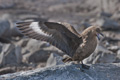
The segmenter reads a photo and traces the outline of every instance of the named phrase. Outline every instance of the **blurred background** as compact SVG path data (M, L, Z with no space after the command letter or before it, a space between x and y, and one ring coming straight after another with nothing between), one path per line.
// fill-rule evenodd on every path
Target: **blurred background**
M38 68L40 68L52 65L57 65L60 63L54 60L58 59L62 59L60 55L64 55L64 53L48 43L41 41L36 41L36 40L24 37L16 27L15 23L20 21L29 19L36 20L62 22L67 22L74 26L74 27L79 33L91 25L97 25L101 27L103 30L103 34L106 36L103 38L101 38L95 51L91 56L84 60L84 63L92 64L101 63L119 63L120 61L120 0L0 0L0 75L3 74L12 73L20 71L30 70Z

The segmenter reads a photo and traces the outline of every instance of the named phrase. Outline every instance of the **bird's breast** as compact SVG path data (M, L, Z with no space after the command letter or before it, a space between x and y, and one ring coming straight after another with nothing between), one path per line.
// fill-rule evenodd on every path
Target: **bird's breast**
M80 47L84 50L84 53L88 54L86 53L90 54L93 53L97 45L97 40L95 36L94 38L90 40L86 40L86 41L83 46Z
M80 61L84 59L85 58L86 58L91 55L94 51L97 45L97 40L95 36L94 38L89 40L90 39L83 39L83 43L80 45L76 51L74 58L75 60L79 60Z

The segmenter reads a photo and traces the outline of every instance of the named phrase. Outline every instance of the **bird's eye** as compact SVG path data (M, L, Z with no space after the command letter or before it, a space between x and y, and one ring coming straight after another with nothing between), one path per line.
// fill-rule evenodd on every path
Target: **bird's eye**
M99 32L101 31L100 28L96 28L96 32L100 33Z

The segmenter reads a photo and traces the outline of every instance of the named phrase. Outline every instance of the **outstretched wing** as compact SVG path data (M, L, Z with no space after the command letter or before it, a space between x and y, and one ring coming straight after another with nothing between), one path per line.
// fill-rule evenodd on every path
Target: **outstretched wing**
M41 22L21 22L17 23L19 30L22 31L23 34L31 38L39 40L48 42L55 46L59 49L61 50L67 54L72 57L74 54L74 53L79 45L81 42L82 44L82 38L77 36L77 35L73 33L75 32L71 32L66 26L66 25L60 23L50 22L45 22L39 21Z

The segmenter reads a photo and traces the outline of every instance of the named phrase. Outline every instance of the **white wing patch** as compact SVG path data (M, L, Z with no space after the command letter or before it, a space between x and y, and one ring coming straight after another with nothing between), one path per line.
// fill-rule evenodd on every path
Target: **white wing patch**
M40 22L32 22L29 27L31 28L36 32L42 35L50 37L51 35L48 34L44 32L40 29L41 25L40 27L38 23Z

